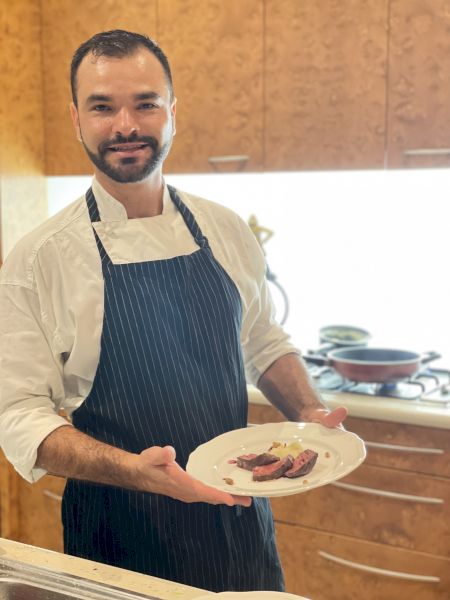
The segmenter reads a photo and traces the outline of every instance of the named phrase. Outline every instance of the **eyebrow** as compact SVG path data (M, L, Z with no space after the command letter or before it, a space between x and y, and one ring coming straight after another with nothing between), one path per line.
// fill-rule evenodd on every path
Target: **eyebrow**
M110 96L102 94L91 94L86 100L86 104L91 104L97 102L109 102L114 99ZM143 92L135 95L134 99L139 101L146 100L152 100L159 99L160 95L156 92L151 91L147 92Z

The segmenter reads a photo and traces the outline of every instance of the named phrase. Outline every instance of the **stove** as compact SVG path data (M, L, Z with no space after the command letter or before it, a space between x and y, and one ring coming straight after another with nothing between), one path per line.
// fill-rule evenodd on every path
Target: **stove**
M450 370L426 366L412 377L408 379L393 383L365 383L348 380L339 374L331 367L317 366L306 362L309 373L312 378L316 388L320 391L325 392L346 393L399 399L404 400L413 400L428 403L444 405L450 405Z

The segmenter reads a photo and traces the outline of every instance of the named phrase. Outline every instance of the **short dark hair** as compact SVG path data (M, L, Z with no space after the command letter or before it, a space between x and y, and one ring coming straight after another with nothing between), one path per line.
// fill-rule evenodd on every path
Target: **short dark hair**
M101 32L96 34L79 46L73 56L71 63L70 76L73 103L77 106L77 73L80 65L84 57L90 53L97 57L101 56L120 57L128 56L134 53L138 48L142 47L146 48L158 59L162 66L168 81L171 98L173 95L173 84L170 66L167 57L157 43L146 35L117 29Z

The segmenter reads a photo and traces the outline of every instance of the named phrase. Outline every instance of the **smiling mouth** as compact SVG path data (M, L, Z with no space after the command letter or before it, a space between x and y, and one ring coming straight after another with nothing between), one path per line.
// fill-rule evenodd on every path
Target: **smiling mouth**
M147 144L132 144L128 145L120 145L110 146L107 150L114 152L119 152L123 153L134 152L141 150L147 147L149 145Z

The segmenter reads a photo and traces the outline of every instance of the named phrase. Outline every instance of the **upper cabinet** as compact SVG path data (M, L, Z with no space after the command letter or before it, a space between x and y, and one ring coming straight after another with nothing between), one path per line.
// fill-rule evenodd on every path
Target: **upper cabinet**
M73 53L80 44L99 31L113 29L129 29L145 33L155 37L157 0L133 0L128 2L112 0L83 0L77 3L72 0L43 0L41 4L42 18L42 30L44 106L44 119L46 150L46 175L84 175L92 173L93 168L75 134L69 114L69 105L71 101L70 78L70 65Z
M43 103L41 72L41 35L39 3L34 0L19 0L15 2L2 3L0 9L0 72L1 76L0 95L0 264L18 240L47 216L47 204L44 171L44 137L42 117Z
M269 170L380 168L384 167L388 0L325 0L321 2L300 2L296 0L266 0L265 85L265 168Z
M388 166L396 168L416 168L430 166L450 166L450 3L446 0L390 0L390 28L388 90L388 137L387 141L388 157Z
M99 30L125 28L148 34L160 43L171 63L177 100L177 131L164 171L174 173L338 169L365 169L450 165L450 35L450 6L447 0L324 0L320 2L287 0L85 0L76 4L71 0L42 0L42 26L46 173L51 175L88 174L93 170L73 132L68 109L70 101L69 69L72 52L80 43Z
M263 0L172 0L158 2L158 40L169 58L173 74L175 94L177 98L177 131L171 152L165 165L166 172L259 171L263 166Z

